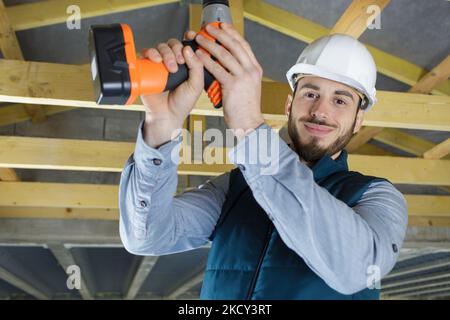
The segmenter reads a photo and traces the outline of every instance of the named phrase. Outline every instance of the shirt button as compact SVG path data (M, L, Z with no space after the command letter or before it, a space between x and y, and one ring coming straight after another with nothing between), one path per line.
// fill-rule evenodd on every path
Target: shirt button
M147 203L145 201L141 200L140 202L140 206L143 208L147 207Z
M392 248L395 254L396 253L398 252L398 248L396 244L392 244Z
M157 166L161 165L162 161L161 159L153 159L152 161L155 166Z

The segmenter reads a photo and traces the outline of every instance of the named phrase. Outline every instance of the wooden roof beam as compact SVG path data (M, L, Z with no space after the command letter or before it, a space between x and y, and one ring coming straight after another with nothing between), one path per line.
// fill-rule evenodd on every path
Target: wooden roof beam
M347 8L346 10L331 30L330 33L331 34L341 33L349 35L355 38L359 38L364 32L367 28L378 16L381 12L390 2L390 0L354 0ZM380 11L374 13L369 10L373 6L377 6Z
M94 101L90 72L87 66L80 66L11 60L0 60L0 89L0 102L31 103L62 106L97 108L120 110L140 111L144 110L142 105L117 106L113 105L97 105ZM450 131L450 97L442 96L433 96L417 94L380 91L378 97L379 101L376 108L366 115L364 125L375 126ZM284 114L284 102L290 90L287 84L272 82L263 82L262 99L262 110L266 119L284 121L288 120ZM191 114L198 115L223 116L222 110L215 110L204 92Z
M152 7L167 4L180 2L180 0L97 0L79 0L75 2L72 0L47 0L24 4L7 7L7 12L10 18L12 27L17 31L46 26L54 24L66 22L68 15L66 12L68 7L72 5L76 5L80 7L82 13L81 16L82 19L111 14Z
M449 138L442 142L443 143L438 144L424 153L423 156L426 159L440 159L446 157L448 158L448 156L450 153L450 138Z
M265 2L257 0L246 0L244 6L244 14L245 18L301 41L309 43L317 39L330 33L331 30L318 24L287 11ZM379 72L398 81L411 85L416 84L427 71L416 65L398 57L378 49L367 44L367 47L374 57ZM450 82L448 79L434 89L433 93L446 95L450 94Z
M446 59L437 66L431 71L421 78L421 80L414 85L408 92L426 94L432 92L433 88L438 86L447 80L450 76L450 54ZM384 143L385 143L405 151L411 146L406 144L407 141L414 140L421 146L428 143L425 140L420 142L420 138L409 135L398 130L391 130L388 136L389 138L382 138ZM351 150L355 150L371 139L380 140L377 136L381 135L384 129L380 128L367 128L367 127L360 130L360 132L354 137L350 143ZM436 150L443 152L449 148L445 141L444 141L442 146L437 146L430 144L428 156L430 156ZM420 156L424 155L428 151L424 150L416 155ZM396 136L404 137L401 139L396 139ZM393 140L389 139L390 137L394 138Z
M19 60L25 60L15 33L15 30L11 27L7 12L3 2L3 0L0 0L0 50L2 51L4 59ZM46 118L45 114L41 106L35 105L25 105L24 107L27 113L30 117L33 122L43 122Z
M121 172L126 161L134 149L134 143L102 141L92 141L68 139L31 138L19 137L0 137L0 167L39 169L68 170L115 172ZM349 154L349 165L351 169L370 175L378 175L383 171L383 176L389 179L394 183L419 184L427 185L450 186L450 160L429 160L425 159L383 156L372 156ZM227 158L227 149L214 148L216 155L220 155L223 160L223 164L191 163L180 164L178 168L179 174L187 174L213 176L218 175L234 168ZM12 185L14 182L4 182Z

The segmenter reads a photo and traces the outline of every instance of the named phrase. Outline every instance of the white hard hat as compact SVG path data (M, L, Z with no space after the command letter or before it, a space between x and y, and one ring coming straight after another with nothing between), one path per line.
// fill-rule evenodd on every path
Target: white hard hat
M376 91L375 86L377 74L376 66L373 57L364 45L356 39L348 35L342 34L332 34L334 35L325 36L314 41L305 48L299 57L295 65L288 71L286 75L292 90L295 90L295 84L299 75L312 75L342 83L355 89L368 99L362 107L367 111L376 103Z

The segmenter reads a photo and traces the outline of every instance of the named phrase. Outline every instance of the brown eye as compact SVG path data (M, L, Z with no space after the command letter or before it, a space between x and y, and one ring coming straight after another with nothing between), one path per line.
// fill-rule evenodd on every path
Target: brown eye
M318 98L317 97L317 95L315 93L311 92L307 92L306 94L305 92L305 97L312 99Z
M340 99L336 99L336 104L341 105L346 105L346 102L344 100Z

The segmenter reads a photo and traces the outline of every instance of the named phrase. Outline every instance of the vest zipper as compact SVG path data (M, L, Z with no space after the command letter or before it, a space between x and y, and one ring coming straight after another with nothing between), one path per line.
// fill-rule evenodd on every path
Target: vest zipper
M261 266L263 261L270 242L271 235L274 225L271 223L269 227L268 232L266 238L266 242L264 247L260 255L257 267L253 276L249 290L247 295L246 300L250 300L254 290Z

